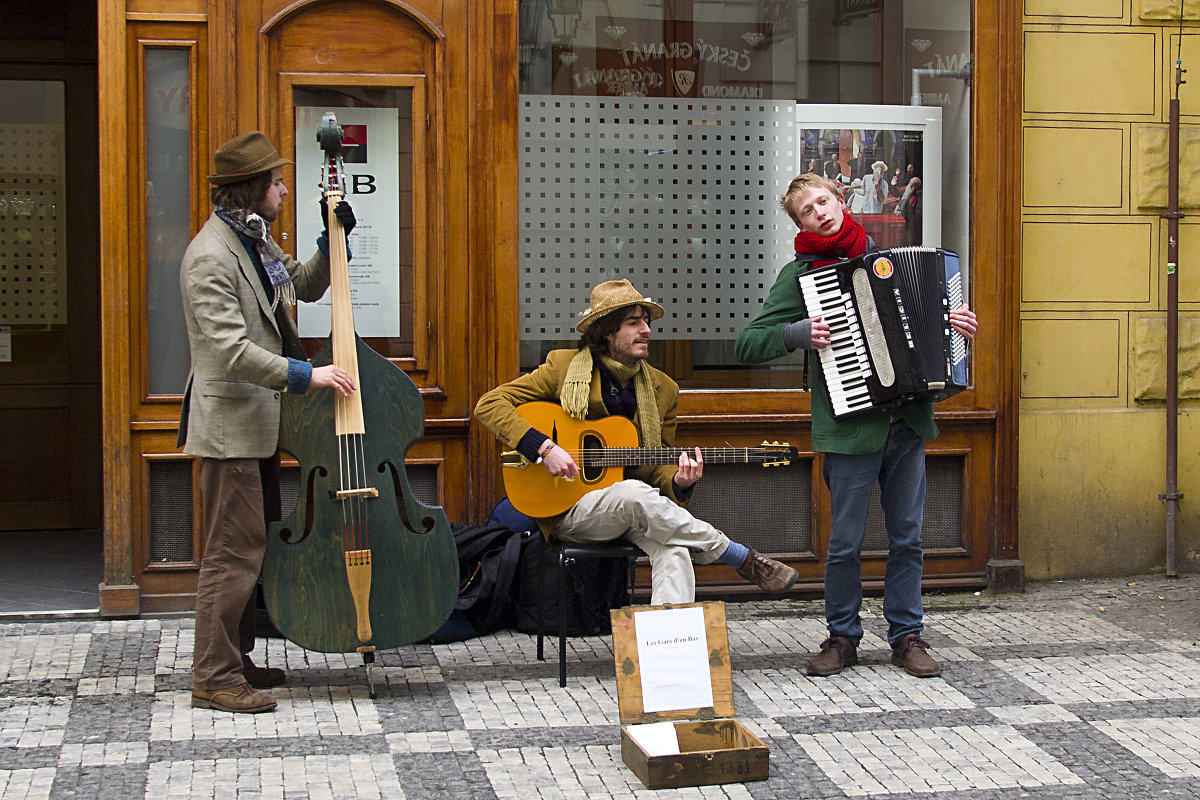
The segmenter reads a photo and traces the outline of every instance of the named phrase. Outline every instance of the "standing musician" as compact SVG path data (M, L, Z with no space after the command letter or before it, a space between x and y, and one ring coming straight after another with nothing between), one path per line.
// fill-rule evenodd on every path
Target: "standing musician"
M310 388L332 388L345 396L356 390L350 375L335 365L314 368L305 358L291 312L297 299L315 302L329 287L328 230L317 239L318 252L304 264L285 254L270 233L288 193L281 176L282 166L293 162L282 158L263 133L251 131L226 142L214 153L215 173L209 176L214 212L187 248L181 265L181 284L192 365L183 401L178 443L186 454L201 458L200 485L204 503L206 545L197 585L192 706L235 712L261 713L277 706L271 694L254 690L279 685L286 677L282 669L256 667L248 656L254 645L255 590L266 547L266 521L280 517L278 437L282 391L303 393ZM343 200L333 210L347 234L356 223L352 208Z
M912 399L894 409L879 410L841 421L836 420L820 365L811 371L813 381L811 399L813 448L824 455L823 476L830 493L831 527L825 570L825 609L829 636L806 668L809 675L828 676L857 663L856 647L861 639L861 553L873 484L879 482L889 544L883 603L893 664L920 678L941 674L939 665L927 652L928 644L919 636L923 629L921 586L923 563L921 536L925 490L925 442L938 436L932 401ZM810 269L856 257L877 248L860 224L848 213L838 185L816 174L803 174L792 180L781 205L800 229L795 241L796 258L781 270L760 312L738 336L734 352L745 363L760 363L780 357L796 349L821 350L830 344L830 326L819 317L809 318L797 278ZM965 338L972 339L977 327L976 315L965 304L950 313L950 322Z
M664 308L641 295L627 279L600 282L590 293L590 303L575 326L582 335L577 349L552 350L539 368L485 394L474 409L478 420L499 440L558 477L575 478L580 468L570 453L555 444L547 434L534 428L515 411L522 403L547 400L560 403L567 415L580 420L620 415L634 421L643 447L670 447L675 437L679 386L663 372L647 364L652 321L662 317ZM798 571L731 540L712 525L696 518L684 508L703 472L703 460L699 447L694 460L685 450L676 464L629 468L629 478L585 494L566 513L537 521L545 536L576 543L610 541L624 536L649 556L652 568L652 604L683 604L695 601L695 577L692 564L725 563L735 568L740 576L770 593L783 593L795 583Z

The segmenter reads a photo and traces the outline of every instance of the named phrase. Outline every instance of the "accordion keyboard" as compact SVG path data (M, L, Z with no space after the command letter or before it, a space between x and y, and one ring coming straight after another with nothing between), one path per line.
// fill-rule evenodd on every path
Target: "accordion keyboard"
M827 269L823 274L811 276L813 280L802 282L803 298L810 317L820 316L830 327L830 345L818 351L835 415L871 408L872 403L867 381L872 372L865 338L854 311L850 293L842 291L836 272Z

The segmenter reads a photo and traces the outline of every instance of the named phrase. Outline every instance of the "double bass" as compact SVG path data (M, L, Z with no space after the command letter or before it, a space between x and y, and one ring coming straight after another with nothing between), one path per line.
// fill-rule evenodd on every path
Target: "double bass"
M354 329L345 232L333 211L346 192L341 153L343 133L333 114L325 113L316 136L323 152L322 189L326 201L332 310L330 338L312 359L314 367L335 363L352 376L358 390L345 397L332 390L283 395L279 447L300 463L300 492L293 514L269 526L263 573L264 596L272 621L287 639L308 650L362 654L373 698L372 668L376 648L389 649L416 642L430 635L448 618L457 595L458 571L456 548L444 509L424 505L414 496L407 479L403 454L424 430L423 404L419 391L405 372L367 346Z

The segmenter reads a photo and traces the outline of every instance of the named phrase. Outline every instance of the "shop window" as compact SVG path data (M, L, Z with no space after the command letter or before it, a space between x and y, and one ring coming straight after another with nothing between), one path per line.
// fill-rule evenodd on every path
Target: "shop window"
M518 42L520 73L520 334L522 370L533 369L551 348L575 345L574 324L592 285L611 278L627 278L668 312L657 324L651 359L687 388L795 388L803 362L794 355L760 366L739 364L732 349L737 333L757 313L781 266L791 260L796 228L778 203L792 177L815 170L840 182L859 219L880 245L929 244L959 252L970 292L969 180L971 0L761 0L754 2L688 0L670 4L619 3L588 0L521 0ZM922 214L914 214L914 192L904 190L916 175ZM864 186L887 184L881 196L866 197ZM883 163L883 181L873 178L876 163Z
M325 113L331 111L344 134L342 151L346 195L360 221L349 242L353 255L349 265L356 331L381 355L415 365L424 360L415 343L415 295L417 247L414 225L414 186L423 184L423 166L414 160L414 95L421 98L421 83L410 86L293 86L297 186L314 186L318 182L323 155L314 137ZM300 303L297 314L300 333L313 352L330 335L330 294L315 303ZM308 253L323 227L315 194L300 195L296 205L298 253Z

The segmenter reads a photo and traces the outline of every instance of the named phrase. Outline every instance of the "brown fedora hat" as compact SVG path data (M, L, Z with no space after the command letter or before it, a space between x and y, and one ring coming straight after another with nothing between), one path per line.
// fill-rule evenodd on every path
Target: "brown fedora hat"
M643 296L628 280L623 279L602 282L593 288L590 295L589 307L578 314L580 318L575 327L578 332L583 333L595 322L610 312L635 305L643 305L648 311L651 321L661 318L664 314L664 307Z
M215 173L207 177L208 181L215 185L231 184L248 179L273 169L293 162L281 156L263 133L255 131L237 136L220 146L214 155Z

